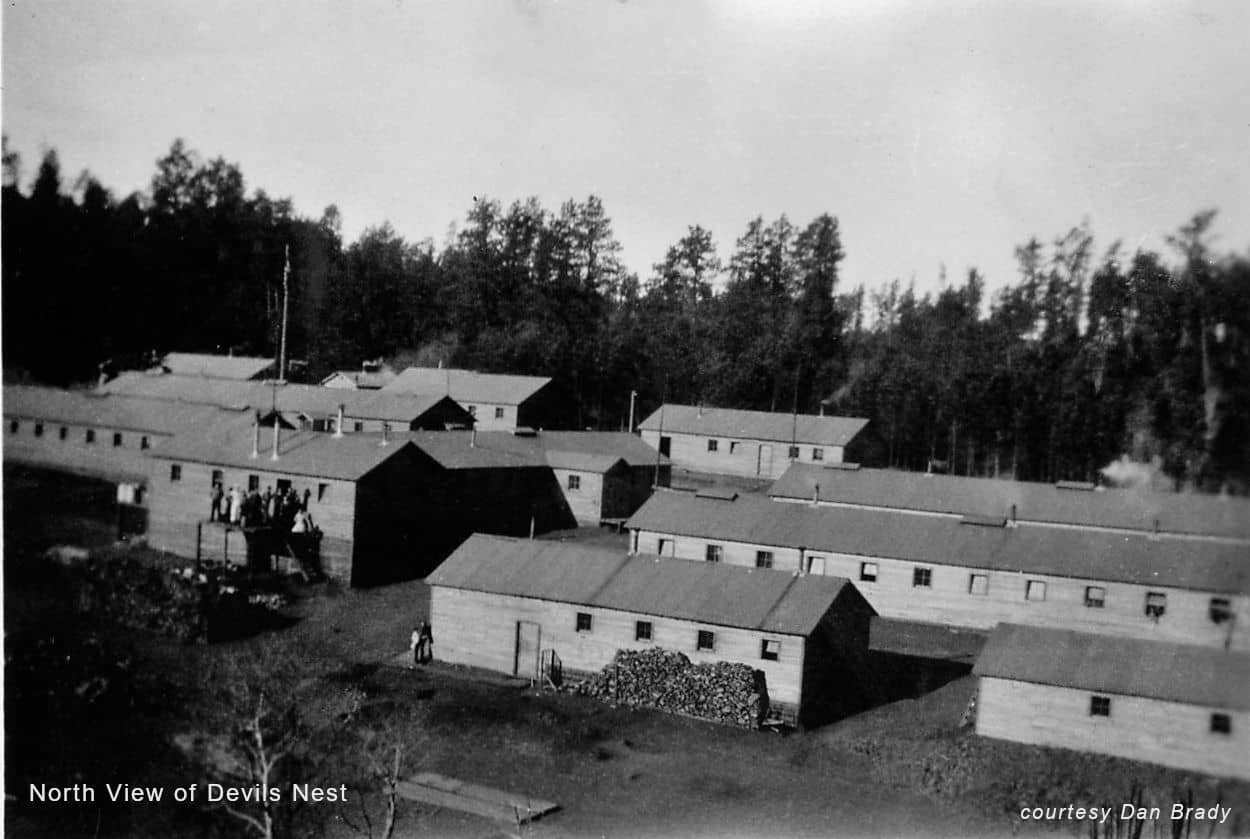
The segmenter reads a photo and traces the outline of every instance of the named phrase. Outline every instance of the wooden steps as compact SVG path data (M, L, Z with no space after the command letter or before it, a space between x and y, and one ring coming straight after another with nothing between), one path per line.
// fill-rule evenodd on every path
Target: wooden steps
M512 824L527 823L559 808L556 803L459 780L427 771L397 784L398 794L405 799L461 811Z

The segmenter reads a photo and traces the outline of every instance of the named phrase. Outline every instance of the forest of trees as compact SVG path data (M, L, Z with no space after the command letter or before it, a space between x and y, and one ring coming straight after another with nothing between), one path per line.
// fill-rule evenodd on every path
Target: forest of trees
M178 350L274 355L279 332L284 249L291 259L290 352L308 360L311 376L356 367L367 358L554 376L567 385L580 427L622 428L633 389L643 416L663 400L758 409L859 415L871 419L869 462L915 469L937 460L955 474L1007 475L1036 480L1096 480L1101 468L1124 456L1157 464L1179 487L1245 492L1250 482L1250 255L1215 252L1209 210L1180 223L1165 254L1113 245L1099 253L1091 230L1081 225L1047 242L1033 239L1015 248L1020 275L990 296L977 270L929 295L895 281L876 288L848 287L839 274L844 251L837 218L753 220L725 253L702 226L692 225L645 277L627 271L605 206L594 196L549 210L533 198L508 204L477 198L443 244L407 241L385 222L345 244L335 206L316 219L298 217L290 201L247 190L240 168L218 157L207 161L178 140L157 163L149 189L119 198L87 172L69 181L50 150L30 174L5 142L3 197L3 351L6 378L66 384L91 380L102 360L136 363L151 351Z

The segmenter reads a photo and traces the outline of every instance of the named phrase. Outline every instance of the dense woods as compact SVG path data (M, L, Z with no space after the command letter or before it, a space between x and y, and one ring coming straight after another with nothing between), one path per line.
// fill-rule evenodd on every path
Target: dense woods
M772 410L850 414L872 419L869 458L877 464L1046 480L1089 480L1121 456L1157 464L1179 487L1245 492L1250 473L1250 255L1216 252L1210 233L1214 212L1202 212L1179 224L1166 253L1098 246L1087 226L1017 246L1018 276L991 294L975 268L929 295L879 277L851 286L839 275L844 249L836 216L825 214L806 222L755 218L728 248L695 223L641 278L625 269L607 209L594 195L549 210L533 198L509 204L480 197L442 243L407 241L385 222L344 243L337 209L329 206L317 220L298 216L290 201L247 189L241 169L219 157L207 161L178 140L158 162L147 190L118 197L87 172L70 179L49 150L32 173L5 143L3 201L3 346L5 375L61 384L92 379L101 361L135 365L153 350L226 351L262 355L276 354L285 250L290 248L290 347L315 376L372 358L554 376L568 385L580 426L622 428L634 389L643 415L664 400Z

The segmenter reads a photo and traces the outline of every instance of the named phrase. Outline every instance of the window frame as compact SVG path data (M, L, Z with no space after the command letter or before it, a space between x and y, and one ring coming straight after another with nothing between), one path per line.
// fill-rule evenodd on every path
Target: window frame
M35 437L42 437L44 433L44 423L40 422L35 422L33 428L33 432Z
M715 631L707 630L697 630L696 641L696 651L702 651L715 652L715 647L716 635Z
M580 634L593 633L593 617L592 613L586 612L577 612L575 620L575 631Z
M774 567L775 555L774 551L757 550L755 558L755 568L771 569Z
M494 409L494 419L499 420L505 418L505 411L504 407L500 406L496 406Z
M913 577L912 588L932 588L932 568L923 566L913 566Z
M800 459L801 455L800 451L800 447L796 445L792 445L788 447L788 458L795 460Z
M328 482L319 482L317 490L317 502L320 503L325 500L330 490L331 484Z
M1231 736L1232 732L1232 719L1230 714L1223 712L1212 712L1210 716L1209 727L1209 733L1216 734L1223 736Z
M1085 587L1084 600L1084 604L1086 608L1105 608L1106 590L1106 586L1088 585ZM1097 596L1094 595L1097 591Z
M760 657L761 660L772 661L779 661L781 649L781 640L772 638L761 638ZM770 645L773 647L770 651Z
M15 434L19 432L20 428L20 421L15 419L9 420L8 428L9 434Z
M114 432L112 436L112 446L116 448L117 447L122 447L124 444L124 438L122 432Z
M260 488L260 476L257 474L249 474L247 482L247 491L250 492L255 491L259 492Z
M96 440L96 434L95 429L91 428L85 429L84 438L85 444L95 444Z
M646 642L651 643L654 639L654 626L652 621L645 621L639 620L635 622L635 642Z
M1209 603L1208 616L1212 623L1220 625L1234 620L1234 615L1231 598L1223 597L1211 597Z
M1166 614L1167 606L1167 597L1166 592L1148 591L1145 596L1144 605L1144 614L1148 617L1156 621L1161 618Z
M989 575L986 573L976 573L974 572L969 574L969 584L968 593L973 596L988 596L989 582ZM978 582L982 583L978 591Z
M820 462L824 460L824 451L823 447L813 447L812 452L812 462Z
M707 447L706 451L709 453L719 453L719 439L715 438L707 438Z
M580 491L581 487L580 482L580 474L570 473L567 477L566 487L568 491Z
M723 562L724 556L724 552L723 545L716 543L707 543L705 551L705 561L712 563L719 563Z
M61 425L59 429L58 435L59 439L63 441L68 439L69 434L69 430L68 426Z
M170 465L169 478L170 482L178 482L182 480L182 465L179 463L173 463Z
M863 561L860 563L859 580L863 582L877 582L880 574L879 563L875 562Z
M1046 581L1042 580L1030 579L1026 581L1024 598L1028 602L1046 602L1047 586ZM1034 596L1035 592L1040 592L1040 596Z
M150 439L148 435L141 435L140 442L140 450L149 450L151 447Z

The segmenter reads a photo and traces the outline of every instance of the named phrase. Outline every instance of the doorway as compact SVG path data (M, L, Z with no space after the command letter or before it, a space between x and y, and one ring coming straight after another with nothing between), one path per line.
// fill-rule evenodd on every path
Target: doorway
M537 679L539 674L539 663L541 632L539 624L528 621L517 621L516 628L516 647L514 665L514 675L521 678Z
M666 457L670 456L671 450L671 436L661 436L659 442L659 450L660 454Z

